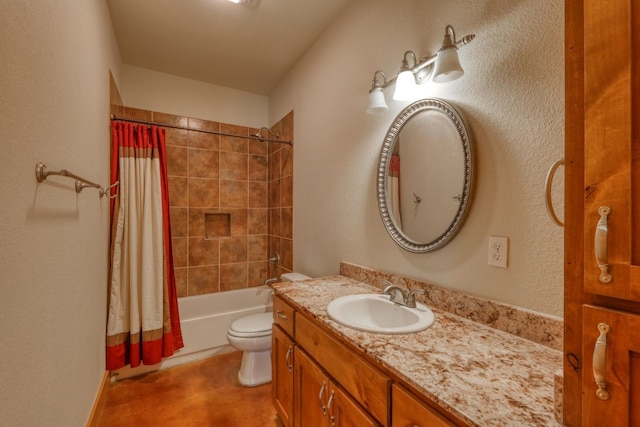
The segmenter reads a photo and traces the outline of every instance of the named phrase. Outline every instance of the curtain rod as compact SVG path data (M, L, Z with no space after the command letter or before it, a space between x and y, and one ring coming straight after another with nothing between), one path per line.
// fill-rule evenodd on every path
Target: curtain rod
M116 120L147 125L154 125L156 126L184 130L200 132L218 135L233 137L244 138L255 140L280 143L290 145L288 146L293 146L292 142L283 140L265 138L252 135L248 136L227 133L219 131L210 130L204 129L198 129L190 128L182 126L159 123L125 118L118 117L114 115L111 115L111 121Z

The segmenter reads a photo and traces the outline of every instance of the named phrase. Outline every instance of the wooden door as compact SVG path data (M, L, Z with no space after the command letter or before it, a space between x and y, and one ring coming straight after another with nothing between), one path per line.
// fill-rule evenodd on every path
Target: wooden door
M640 426L640 315L593 306L585 305L583 311L583 381L582 426ZM596 385L596 378L601 385Z
M330 380L315 362L298 347L295 347L294 354L294 425L297 427L329 427L329 422L327 412L330 384Z
M273 403L277 413L284 427L293 427L293 415L294 361L294 343L290 337L278 326L274 324L272 335L272 391Z
M640 9L634 0L584 0L584 238L584 292L640 302L640 108L636 105L640 100L640 54L636 53L640 47Z
M419 400L413 395L402 387L394 384L392 390L392 427L452 427L456 425L445 418L432 408Z
M332 427L377 427L380 425L358 405L350 396L334 383L331 383L329 398L327 405L328 409L329 425Z

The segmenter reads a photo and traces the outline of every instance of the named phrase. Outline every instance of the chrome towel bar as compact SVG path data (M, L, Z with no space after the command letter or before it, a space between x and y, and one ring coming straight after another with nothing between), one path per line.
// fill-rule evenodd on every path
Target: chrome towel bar
M79 176L64 169L57 171L49 171L46 166L46 165L41 162L37 162L35 168L35 174L38 182L42 182L47 179L48 176L53 175L63 176L71 178L75 180L75 189L78 194L85 188L88 187L98 188L100 197L106 196L108 198L112 198L116 197L109 194L111 189L117 186L120 183L117 181L105 190L103 187L93 182Z

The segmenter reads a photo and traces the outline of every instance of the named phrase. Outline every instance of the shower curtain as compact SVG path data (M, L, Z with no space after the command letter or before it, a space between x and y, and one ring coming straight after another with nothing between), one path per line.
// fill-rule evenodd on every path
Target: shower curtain
M119 189L111 204L111 252L109 286L109 301L107 327L106 368L111 371L129 364L134 368L142 363L146 365L156 364L183 346L178 309L171 244L165 137L165 130L154 126L136 125L132 123L113 121L112 129L111 183L119 181Z

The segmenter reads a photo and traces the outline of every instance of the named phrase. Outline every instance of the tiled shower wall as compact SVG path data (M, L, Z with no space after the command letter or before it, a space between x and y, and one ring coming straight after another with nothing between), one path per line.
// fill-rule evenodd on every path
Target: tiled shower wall
M174 260L178 297L225 291L262 285L266 279L292 270L293 256L292 224L293 220L293 149L289 145L246 138L258 129L124 107L114 107L112 113L119 117L187 128L177 129L165 127L168 158L169 191ZM270 129L280 134L279 140L293 141L293 111ZM211 134L199 130L214 131L236 135L241 137ZM269 260L275 257L278 252L280 259L279 265Z

